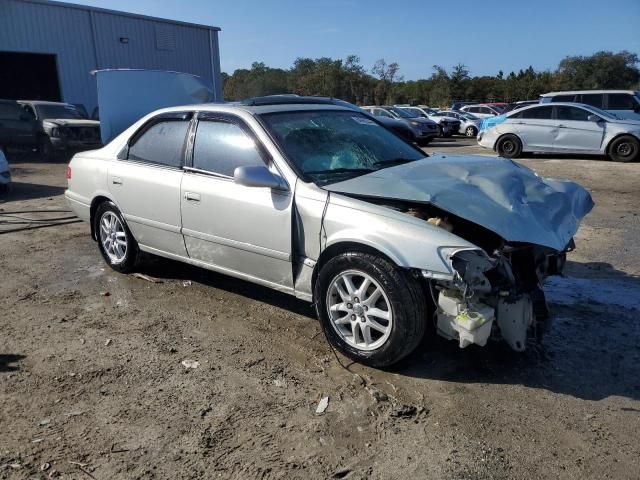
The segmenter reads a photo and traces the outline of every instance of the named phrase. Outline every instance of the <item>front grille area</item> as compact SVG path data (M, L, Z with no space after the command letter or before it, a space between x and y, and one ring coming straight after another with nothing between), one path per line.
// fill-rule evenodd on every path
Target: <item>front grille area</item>
M66 130L67 138L73 140L77 140L91 142L100 142L100 133L98 127L67 127Z

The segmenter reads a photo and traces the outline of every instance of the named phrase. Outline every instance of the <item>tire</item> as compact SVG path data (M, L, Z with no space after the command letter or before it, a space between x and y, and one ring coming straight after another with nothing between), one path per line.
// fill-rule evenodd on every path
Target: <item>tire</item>
M510 159L519 157L522 152L522 143L520 139L515 135L511 134L507 134L499 138L496 145L496 150L499 156Z
M121 273L129 273L134 269L140 256L140 252L136 241L124 220L122 215L114 203L106 200L97 207L94 217L94 229L100 251L105 261L112 269Z
M315 285L316 311L327 339L334 347L352 360L374 367L384 367L396 363L411 353L421 341L427 326L426 300L420 285L409 273L399 268L386 259L373 254L358 252L348 252L336 256L327 262L320 271ZM353 288L350 294L344 277L350 278ZM363 286L366 278L370 281L368 288ZM364 292L358 292L359 288L365 288Z
M472 137L476 137L478 132L475 126L468 126L465 130L465 136L470 138Z
M50 140L48 136L40 136L38 143L38 154L41 161L46 162L53 160L54 154L53 147Z
M638 161L640 154L640 141L635 137L628 135L622 135L622 136L615 138L611 143L608 149L609 156L613 161L622 162L629 162Z

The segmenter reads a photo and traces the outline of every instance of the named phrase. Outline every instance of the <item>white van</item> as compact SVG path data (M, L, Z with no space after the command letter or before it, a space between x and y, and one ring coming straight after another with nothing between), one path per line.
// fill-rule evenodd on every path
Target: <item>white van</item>
M640 92L629 90L584 90L578 91L551 92L540 96L540 103L559 102L572 102L590 105L607 111L621 118L640 120Z

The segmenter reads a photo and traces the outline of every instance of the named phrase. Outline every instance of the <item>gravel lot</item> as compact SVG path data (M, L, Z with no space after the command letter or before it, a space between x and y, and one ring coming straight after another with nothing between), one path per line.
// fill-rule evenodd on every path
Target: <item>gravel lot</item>
M565 278L555 280L549 288L555 319L541 346L532 344L525 354L516 354L499 345L459 350L454 342L428 337L414 355L397 367L382 372L351 363L331 353L308 304L257 286L164 259L149 259L140 272L159 279L160 284L110 271L105 265L83 222L54 226L24 222L9 212L36 210L20 217L46 219L70 215L46 210L64 209L65 163L45 164L13 159L13 190L0 207L0 478L243 478L453 479L638 478L640 470L640 241L640 164L614 164L601 159L534 157L520 160L543 175L575 179L590 190L597 205L576 235L577 250L570 255ZM426 151L491 154L465 139L435 142ZM330 398L326 413L317 416L314 409L324 395ZM183 367L183 359L200 362L196 369ZM20 227L42 227L9 233Z

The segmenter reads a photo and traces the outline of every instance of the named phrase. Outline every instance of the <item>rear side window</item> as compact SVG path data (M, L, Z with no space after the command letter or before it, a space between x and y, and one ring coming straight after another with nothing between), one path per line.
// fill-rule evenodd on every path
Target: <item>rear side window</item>
M265 164L253 139L243 131L241 127L235 124L221 121L213 121L205 120L199 122L195 138L193 160L193 167L199 169L226 176L233 177L235 168L245 166L264 166Z
M572 95L561 95L553 96L552 98L552 102L574 102L575 100L575 95L571 94Z
M588 121L588 117L591 113L591 112L578 108L574 107L564 106L557 106L557 119L561 120L574 121Z
M173 167L181 167L186 136L189 124L188 120L168 120L156 123L146 130L129 149L128 159Z
M23 111L17 104L8 103L4 103L0 102L0 119L9 120L18 120Z
M634 110L635 102L633 96L629 94L622 94L618 93L616 94L608 94L608 110Z
M595 107L599 108L603 108L603 94L582 94L581 97L580 102Z
M523 111L518 115L518 118L527 119L551 119L552 110L552 106L546 106L542 107L531 108Z

